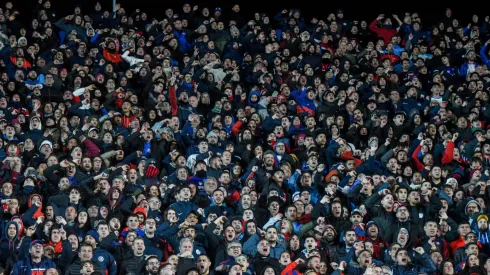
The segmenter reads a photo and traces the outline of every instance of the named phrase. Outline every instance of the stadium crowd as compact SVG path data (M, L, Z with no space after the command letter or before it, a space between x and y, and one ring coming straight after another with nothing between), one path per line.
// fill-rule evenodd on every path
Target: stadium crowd
M0 274L84 274L292 275L297 274L413 275L490 274L490 249L489 208L485 205L490 199L490 100L489 17L473 16L468 24L453 17L451 8L440 14L436 25L425 24L418 14L380 15L370 22L349 20L342 10L321 17L305 18L299 9L285 9L275 14L254 13L253 18L244 17L238 4L227 10L184 4L180 10L166 9L160 18L151 18L142 10L129 11L120 5L105 11L98 2L91 11L76 6L71 14L59 15L50 0L39 0L29 22L21 21L12 1L0 9L0 198Z

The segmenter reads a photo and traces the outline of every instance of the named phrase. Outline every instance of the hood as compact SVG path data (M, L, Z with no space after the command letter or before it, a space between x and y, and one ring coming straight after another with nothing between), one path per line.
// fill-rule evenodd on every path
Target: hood
M15 225L16 231L16 235L18 239L19 237L18 238L19 234L19 229L17 223L13 221L11 221L7 223L4 229L4 234L3 239L7 240L8 238L8 228L9 228L11 224Z
M253 91L251 92L250 92L247 103L249 104L247 105L254 106L259 103L260 99L260 93L257 91ZM252 102L251 100L251 96L255 94L258 97L256 102Z
M41 206L42 208L43 199L41 195L36 193L34 193L30 195L29 198L28 203L28 207L31 207L32 205L32 200L34 196L36 196L40 197L41 202Z
M408 234L408 238L406 246L403 248L408 248L412 246L412 241L410 231L410 222L407 222L409 223L405 226L399 226L399 227L393 234L393 238L392 243L396 243L397 241L398 236L399 232L403 229L405 229L409 232Z
M468 215L467 208L470 203L474 203L477 204L477 205L479 209L479 213L480 213L482 208L478 201L474 200L470 200L470 202L469 200L465 206L465 214Z

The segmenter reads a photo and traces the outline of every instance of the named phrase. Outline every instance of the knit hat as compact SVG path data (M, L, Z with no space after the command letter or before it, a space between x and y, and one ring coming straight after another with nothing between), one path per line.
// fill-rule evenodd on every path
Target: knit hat
M145 216L145 220L147 216L147 212L145 208L141 207L136 207L133 212L134 214L141 213Z
M325 229L329 228L333 230L336 235L337 235L337 233L333 225L329 224L328 223L325 227Z
M401 228L399 231L400 233L403 232L407 235L409 235L409 231L405 228Z
M89 235L93 237L98 243L99 240L99 235L97 231L95 230L89 230L87 233L87 235Z
M483 214L482 214L478 216L477 221L477 222L482 219L485 219L488 223L488 219L489 220L487 215Z
M207 138L214 137L218 138L218 136L214 131L210 131L207 136Z
M481 207L481 206L478 201L474 200L470 200L465 206L465 214L468 214L467 211L468 206L472 203L473 203L477 204L478 208L479 206L480 212L482 208Z
M44 140L39 147L39 150L41 150L41 149L44 145L48 145L52 150L53 146L52 142L48 141L49 140Z

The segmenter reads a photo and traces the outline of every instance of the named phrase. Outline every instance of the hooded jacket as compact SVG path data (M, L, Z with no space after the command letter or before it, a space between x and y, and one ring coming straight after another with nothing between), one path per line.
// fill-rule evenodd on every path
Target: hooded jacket
M20 238L19 240L18 233L19 231L18 226L16 222L11 221L7 223L5 228L4 229L3 235L0 241L0 249L1 251L0 256L0 260L3 264L7 259L9 255L10 254L17 254L20 243ZM14 225L16 230L16 234L15 234L14 238L12 238L8 237L8 229L10 225Z

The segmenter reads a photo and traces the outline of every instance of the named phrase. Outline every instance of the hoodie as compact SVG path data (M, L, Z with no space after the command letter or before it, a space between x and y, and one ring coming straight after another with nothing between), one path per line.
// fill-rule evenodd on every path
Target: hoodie
M16 222L10 221L12 222L8 222L5 228L0 241L0 251L1 249L0 258L1 263L5 263L9 255L12 254L14 255L18 253L18 249L20 244L20 238L18 237L18 233L19 231L18 226ZM14 238L9 238L8 235L8 229L10 225L14 225L16 230L16 234L15 234Z

